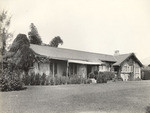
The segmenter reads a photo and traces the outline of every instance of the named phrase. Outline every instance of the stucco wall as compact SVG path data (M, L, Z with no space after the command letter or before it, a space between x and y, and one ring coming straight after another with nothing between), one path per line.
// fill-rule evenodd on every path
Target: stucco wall
M39 63L35 62L33 66L35 68L33 69L36 75L38 72L41 76L44 72L47 76L54 76L52 75L53 73L51 69L50 71L50 66L53 66L49 64L51 63L49 62L45 63L40 63L42 62ZM56 65L57 63L57 76L62 76L65 70L66 73L66 66L67 66L65 61L55 61ZM52 63L54 63L54 62L50 62Z
M87 66L86 65L82 65L78 64L77 67L77 74L83 77L84 78L88 77L87 76Z
M133 59L131 58L129 59L122 64L121 69L121 77L122 77L124 81L131 80L133 80L137 78L141 78L141 70L140 65Z
M99 66L99 71L101 72L110 71L111 67L109 63L105 62L106 63Z
M48 63L40 63L42 62L39 63L35 62L34 65L33 64L35 74L39 73L41 76L44 72L46 75L50 75L50 63L46 62Z

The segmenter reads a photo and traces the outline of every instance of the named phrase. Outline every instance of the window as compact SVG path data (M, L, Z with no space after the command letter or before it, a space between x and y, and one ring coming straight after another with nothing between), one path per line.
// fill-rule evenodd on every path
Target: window
M70 74L77 74L77 64L70 64Z
M125 64L123 71L126 72L127 72L127 66Z
M50 70L53 75L53 64L54 66L54 74L57 74L57 63L50 63Z

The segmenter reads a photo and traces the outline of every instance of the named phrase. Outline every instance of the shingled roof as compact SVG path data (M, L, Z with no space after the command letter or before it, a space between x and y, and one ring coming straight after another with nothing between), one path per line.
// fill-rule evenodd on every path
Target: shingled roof
M37 45L31 44L30 47L36 54L48 57L53 59L72 60L79 60L86 61L97 62L106 61L113 62L115 63L116 61L113 55L109 55L96 53L81 51L77 50L66 49L62 48L57 48L46 46Z
M119 66L127 59L132 56L134 56L137 61L140 65L141 67L142 65L142 64L135 55L134 53L129 53L127 54L123 54L115 56L114 56L117 62L112 65L115 66Z

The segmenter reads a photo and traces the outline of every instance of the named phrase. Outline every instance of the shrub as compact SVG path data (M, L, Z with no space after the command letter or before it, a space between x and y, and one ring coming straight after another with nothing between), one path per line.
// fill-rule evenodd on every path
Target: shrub
M54 81L55 79L55 85L61 85L61 77L55 77Z
M64 72L63 70L63 72L62 76L66 76L67 75L65 70Z
M87 79L86 82L86 84L88 84L92 83L92 80L91 79Z
M123 78L120 76L116 76L113 78L113 82L119 81L123 81Z
M31 73L30 78L30 85L35 85L35 73Z
M50 85L50 81L51 77L49 76L47 76L46 81L46 85Z
M92 72L88 74L88 78L96 78L95 74Z
M96 80L99 73L98 71L94 71L94 75L95 75L94 77Z
M147 106L146 109L146 113L150 113L150 106Z
M22 79L22 81L25 85L29 85L30 83L30 79L31 79L29 75L25 75Z
M84 80L82 79L85 79L80 76L81 75L70 75L69 80L66 82L69 84L80 84L84 82Z
M9 91L20 90L24 89L23 86L23 84L19 77L19 73L20 74L18 70L16 70L12 72L9 71L9 69L5 69L4 71L3 69L2 77L0 81L1 85L1 91Z
M69 79L67 78L69 77L66 77L62 76L61 79L61 84L66 84Z
M54 81L53 77L50 77L50 85L54 85Z
M150 80L150 70L147 69L143 69L142 72L142 80Z
M133 80L137 81L140 81L142 79L138 77Z
M39 73L35 75L35 85L40 85L40 74Z
M114 72L106 71L107 72L103 72L107 79L108 80L113 80L114 77L115 79L115 73Z
M81 84L81 79L79 77L75 76L76 77L71 77L70 79L70 83L73 84Z
M107 83L107 79L106 75L102 72L99 72L98 76L97 77L97 83Z
M43 75L41 77L41 85L45 85L46 83L46 74L44 72Z

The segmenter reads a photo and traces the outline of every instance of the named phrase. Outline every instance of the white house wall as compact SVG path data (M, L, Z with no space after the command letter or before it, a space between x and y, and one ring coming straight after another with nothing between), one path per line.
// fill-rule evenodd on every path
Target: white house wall
M40 63L42 62L39 63L35 62L34 65L34 70L35 74L40 73L38 74L43 75L44 72L46 75L50 75L50 64L48 63Z
M121 67L121 76L124 81L126 81L129 79L129 75L130 77L133 73L133 79L141 78L141 69L139 65L139 64L134 61L132 63L128 63L128 61L124 63Z
M77 68L77 75L79 75L83 77L84 78L86 78L87 74L87 66L85 65L79 65L78 63Z
M52 72L50 70L50 62L46 63L40 63L42 62L39 63L35 62L33 66L35 68L33 69L36 75L38 72L41 76L44 72L47 76L52 76ZM65 71L66 73L66 62L62 61L58 61L54 62L57 64L57 76L62 76Z

